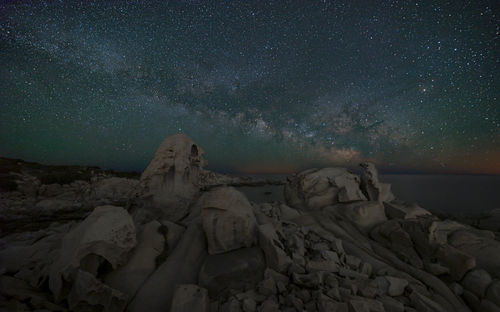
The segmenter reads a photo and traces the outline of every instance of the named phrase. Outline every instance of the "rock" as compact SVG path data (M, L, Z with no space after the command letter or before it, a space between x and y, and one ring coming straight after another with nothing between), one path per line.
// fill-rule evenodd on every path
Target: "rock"
M360 187L362 191L365 195L368 200L374 201L378 201L381 191L380 183L378 177L378 171L373 163L366 162L359 164L364 170L361 176Z
M126 264L108 274L105 278L106 284L118 290L132 298L142 284L156 268L156 258L163 252L165 244L165 236L159 232L161 225L158 221L150 221L144 228L139 237L137 246L133 251L131 258Z
M169 221L167 220L160 220L161 225L164 226L159 229L163 234L166 240L166 245L167 251L164 250L164 256L167 257L172 253L185 231L185 227Z
M321 293L320 293L317 299L317 307L318 311L323 312L337 311L340 312L349 312L348 307L346 303L343 303L337 302L333 300L329 297Z
M485 299L481 301L479 306L479 310L483 312L500 312L500 307L496 305L492 302L486 299Z
M404 304L390 297L384 296L381 297L377 299L383 304L383 306L385 311L388 312L404 312L405 308Z
M293 282L298 285L301 286L310 288L314 288L319 286L322 282L322 274L319 272L315 273L303 274L292 273Z
M471 231L471 230L464 229L455 231L448 236L448 243L460 251L474 256L477 268L483 269L490 273L494 278L500 278L500 241L480 235Z
M111 177L109 178L100 179L90 185L92 192L91 190L90 200L96 205L119 205L124 206L126 205L139 184L139 181L134 179L121 178L117 177Z
M410 295L411 304L420 312L445 312L446 310L440 305L434 301L427 297L415 291L413 291Z
M172 301L172 305L170 309L171 312L189 312L194 311L205 312L209 312L210 305L210 301L207 290L196 285L179 285L175 290Z
M135 297L129 305L127 309L131 312L140 311L165 311L169 309L171 305L172 296L175 288L179 285L186 284L195 284L198 280L198 274L207 254L207 249L205 236L201 224L197 223L191 223L187 228L184 234L171 254L149 277L138 291Z
M460 296L463 294L463 287L459 284L455 282L451 284L450 283L449 288L452 290L455 295Z
M416 204L409 204L394 202L384 202L385 213L389 219L410 219L425 216L431 215L431 213L425 209L420 207Z
M500 280L494 280L490 285L487 290L486 293L486 298L491 301L495 303L496 305L500 307Z
M259 283L258 288L259 293L265 295L265 296L269 296L276 295L278 291L277 290L276 283L274 279L270 277L263 280Z
M259 312L274 312L279 311L279 305L277 302L270 299L265 300L258 309Z
M457 249L447 244L439 246L437 250L435 255L439 262L450 269L450 274L453 279L457 281L462 279L462 278L466 272L472 269L476 266L476 259L472 256Z
M285 186L285 198L288 205L297 209L308 210L317 210L334 204L339 202L339 194L343 188L341 200L346 201L366 200L359 187L359 178L355 175L349 172L344 168L324 168L322 169L312 169L301 172L287 178L287 183Z
M208 252L212 255L229 251L243 247L250 247L256 240L256 221L252 207L244 195L233 188L227 187L220 187L203 194L199 200L199 205L202 209L202 214L203 226L208 244Z
M262 280L265 267L265 261L261 249L256 246L251 248L244 248L221 254L213 255L209 255L203 264L199 273L199 285L208 289L210 297L216 297L226 292L231 289L236 290L244 290L252 288L256 286L258 282Z
M389 276L384 276L384 277L389 283L388 291L388 295L393 297L395 296L399 296L403 294L405 289L409 282L405 280L400 278Z
M250 298L247 298L243 300L242 307L244 312L255 312L257 308L257 304L256 301Z
M341 217L350 221L363 233L367 234L373 227L383 222L387 221L384 211L383 205L381 203L373 201L368 202L364 201L362 202L354 202L356 203L337 205L332 207L328 207L323 211L333 212Z
M280 219L283 220L292 220L298 217L300 217L301 214L297 210L290 207L284 204L281 204L279 208L280 208Z
M266 258L266 262L269 267L279 272L286 272L290 264L292 264L292 261L288 255L284 251L284 246L281 242L279 238L277 233L272 224L268 223L263 225L258 226L258 237L260 246L264 252Z
M158 217L173 221L178 221L189 213L189 204L199 191L199 176L205 163L202 156L204 151L197 145L185 134L177 134L166 138L161 144L155 154L152 160L141 176L139 185L138 200L139 206L151 211Z
M101 206L96 208L87 218L69 232L62 240L61 247L54 262L50 268L49 283L49 287L57 301L62 299L66 283L71 283L74 275L80 268L96 275L98 266L102 263L100 259L107 261L114 269L123 264L128 260L129 253L136 244L136 238L135 227L131 217L123 208L112 206ZM91 265L92 261L96 265Z
M462 283L464 288L470 291L476 295L480 298L484 297L489 285L492 281L491 276L485 270L481 269L476 269L468 272L464 277Z
M312 260L307 263L306 268L307 272L309 273L313 273L322 271L329 272L338 272L339 270L339 266L335 263L336 262L323 260L324 261L314 261Z
M470 308L472 308L473 311L481 311L479 310L480 302L480 298L479 298L473 293L467 290L464 290L462 296L465 301Z
M69 307L71 311L87 311L91 310L96 311L100 311L119 312L124 310L127 303L127 296L116 290L106 285L100 281L91 273L81 270L76 271L73 285L67 299Z
M41 309L42 308L48 309L50 311L64 311L65 309L51 302L50 297L36 288L29 285L24 281L16 278L5 275L0 275L0 294L14 299L15 300L22 301L26 303L29 303L32 307ZM0 296L0 307L2 307L2 299ZM24 311L24 309L14 309L17 311Z

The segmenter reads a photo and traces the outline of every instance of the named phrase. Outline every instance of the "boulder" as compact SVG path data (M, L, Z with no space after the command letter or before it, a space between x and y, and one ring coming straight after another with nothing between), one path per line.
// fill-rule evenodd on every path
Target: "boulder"
M361 175L360 180L360 188L368 200L373 201L385 202L389 202L395 199L394 195L392 193L390 184L380 183L378 176L378 171L373 163L367 162L359 164L364 169Z
M500 307L500 280L494 280L490 285L487 290L486 293L486 298L488 299Z
M202 221L208 245L208 251L211 255L225 252L244 247L250 247L256 240L256 221L252 207L244 195L235 189L230 187L219 187L208 192L202 195L199 200L197 206L200 206L202 210Z
M264 252L266 260L267 266L272 269L279 272L286 272L288 268L292 263L291 258L286 254L284 244L280 240L276 231L271 223L258 226L258 237L260 246Z
M455 231L448 236L448 243L459 250L463 252L474 256L477 267L485 270L491 274L494 278L500 278L500 241L481 235L472 231L467 229Z
M360 231L366 234L376 225L387 221L387 219L384 212L384 208L382 204L376 201L364 201L348 204L339 204L335 206L326 208L329 211L334 211L343 218L348 220L352 222Z
M389 219L410 219L425 216L431 215L430 212L414 203L415 204L408 204L400 202L396 202L384 202L385 213Z
M322 169L310 169L288 177L285 187L285 198L288 205L297 209L308 210L316 210L341 202L348 202L366 200L359 187L359 178L344 168L324 168Z
M112 177L108 178L100 179L91 184L92 193L91 191L90 200L95 204L100 205L104 205L108 204L113 205L126 205L132 196L138 185L140 181L133 179L122 178L116 177Z
M100 281L91 273L78 269L74 275L74 279L72 287L68 295L67 300L69 307L71 311L96 311L119 312L123 311L127 303L128 297L119 291L112 288Z
M136 246L136 238L135 227L132 219L124 208L112 206L101 206L95 208L93 212L83 221L66 234L62 240L61 247L53 263L50 268L49 283L49 287L57 301L63 298L67 283L71 283L79 268L96 276L100 264L108 263L115 269L127 261L130 251Z
M178 221L189 213L189 205L192 200L199 192L199 175L205 162L203 159L203 150L197 145L185 134L177 134L167 138L162 142L149 165L142 174L140 179L138 197L137 201L140 206L153 212L157 217L161 217L173 221Z
M105 278L106 284L122 292L132 298L141 285L156 268L156 258L164 251L165 239L164 235L159 232L161 225L158 221L152 221L146 225L139 236L137 247L133 251L131 258L126 264L108 274Z
M491 276L485 270L481 269L476 269L468 272L464 277L462 281L462 284L464 288L470 291L480 298L484 297L489 286L492 281Z
M167 311L171 306L173 293L177 286L184 284L195 284L198 280L198 274L207 254L207 248L204 233L201 224L197 223L191 223L188 227L172 253L149 277L138 291L135 297L129 305L128 310L132 312L139 311Z
M201 312L210 312L210 300L208 296L208 292L206 289L202 288L197 285L190 284L188 285L181 285L176 288L173 296L172 305L169 312L190 312L194 311Z
M423 263L419 256L413 247L413 241L409 234L403 230L400 224L397 220L390 220L374 227L370 233L370 237L392 251L401 259L406 262L411 264L417 268L423 268Z
M249 289L254 288L263 278L265 263L264 257L261 249L256 246L251 248L243 248L222 254L210 255L206 258L201 268L199 275L199 285L208 289L211 298L221 295L227 295L229 290L239 290L243 291Z
M442 244L444 245L439 246L435 254L436 257L441 264L446 267L449 268L451 277L457 281L461 280L465 273L472 269L476 267L476 259L472 256L457 249L447 244Z

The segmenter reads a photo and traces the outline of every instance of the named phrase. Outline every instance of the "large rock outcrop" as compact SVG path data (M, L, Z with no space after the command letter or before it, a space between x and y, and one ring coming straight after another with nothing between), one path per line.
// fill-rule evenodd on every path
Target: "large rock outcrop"
M141 176L139 185L138 204L151 212L157 217L162 217L172 221L178 221L189 213L188 207L190 203L199 191L199 176L205 163L202 156L204 151L197 145L185 134L177 134L166 138L161 144L157 150L151 162Z
M324 168L322 169L314 169L306 170L288 177L284 192L286 201L289 206L299 209L306 210L317 210L341 202L350 202L366 200L366 198L361 191L359 187L359 177L351 173L345 168Z
M227 187L219 187L202 195L198 202L201 212L203 226L207 239L209 255L217 254L229 251L243 247L250 247L256 240L256 221L252 207L244 195L233 188Z
M136 243L135 227L131 217L124 208L113 206L101 206L96 208L86 219L64 236L58 253L55 260L50 268L49 287L57 301L67 298L70 306L73 310L84 309L101 306L107 311L121 311L126 303L126 296L102 283L97 277L99 268L107 262L115 269L127 261L131 250L135 247Z

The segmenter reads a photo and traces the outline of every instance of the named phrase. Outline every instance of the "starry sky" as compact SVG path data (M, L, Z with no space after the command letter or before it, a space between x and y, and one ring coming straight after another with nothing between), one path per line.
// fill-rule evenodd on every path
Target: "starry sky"
M186 133L203 148L210 168L225 172L256 173L286 173L310 167L331 166L355 167L362 160L374 161L384 172L461 173L500 174L500 94L499 2L478 0L428 1L317 0L277 1L4 1L0 5L0 155L51 164L82 164L122 170L144 170L163 138L174 133Z

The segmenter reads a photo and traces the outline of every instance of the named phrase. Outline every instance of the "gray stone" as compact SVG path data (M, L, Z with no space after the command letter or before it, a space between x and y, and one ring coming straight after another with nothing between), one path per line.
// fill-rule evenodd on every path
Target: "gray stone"
M486 299L483 299L480 304L479 306L479 310L483 312L500 312L500 307L495 304L492 302Z
M209 312L210 306L210 302L207 290L196 285L180 285L175 289L172 301L172 305L169 312L190 312L194 311L205 312Z
M476 294L479 298L483 298L485 294L488 287L492 281L491 276L485 270L481 269L476 269L467 273L462 280L462 284L464 288Z
M329 272L338 272L339 270L339 265L332 261L322 260L324 261L312 261L312 260L307 263L306 268L307 272L309 273L313 273L322 271Z
M255 287L258 282L262 280L265 267L264 257L260 248L256 247L244 248L222 254L212 255L208 256L203 264L199 274L199 285L208 289L210 297L216 297L221 294L230 289L239 290L243 290Z
M202 195L197 204L202 210L203 227L207 238L209 254L213 255L237 249L243 247L249 247L253 245L256 240L256 221L252 207L246 198L244 194L233 188L227 187L219 187Z
M146 224L139 237L137 246L133 251L131 258L126 264L108 274L105 278L106 284L114 288L131 297L133 297L141 285L156 268L156 259L163 251L165 243L165 236L159 232L161 225L158 221L152 221Z
M150 163L141 176L138 191L138 204L145 209L149 210L157 216L173 221L178 221L189 213L189 205L193 198L198 194L200 185L200 173L205 163L203 159L203 150L197 145L185 134L176 134L165 139L160 145Z
M486 298L489 300L493 302L498 306L500 306L500 280L494 280L490 285L487 290L486 293Z
M292 261L289 256L285 253L283 244L281 243L277 233L272 224L266 224L258 226L258 232L259 244L264 252L266 258L266 262L269 267L279 272L286 272L290 264L292 264Z
M135 297L129 305L127 309L131 312L148 311L166 311L171 307L172 296L175 289L178 285L187 284L194 284L198 282L198 274L207 254L206 240L204 234L201 224L197 223L192 223L188 227L172 253L150 276L138 291Z
M359 188L359 178L355 175L349 172L344 168L324 168L322 169L310 169L289 177L285 186L285 198L288 205L297 209L308 210L316 210L338 203L340 199L344 201L363 200L367 200ZM342 194L339 198L339 196L342 189Z
M394 202L384 202L385 213L389 219L409 219L432 215L429 211L421 207L416 204L410 204Z
M124 264L128 259L129 253L136 244L136 238L135 227L131 217L123 208L112 206L101 206L96 208L87 218L74 228L63 238L59 252L50 268L49 283L49 287L57 301L64 298L63 291L67 282L71 283L76 273L80 268L82 263L86 266L93 262L94 267L81 268L91 271L95 274L97 270L97 266L101 264L101 259L105 259L115 269L120 265ZM95 258L98 261L90 261Z

